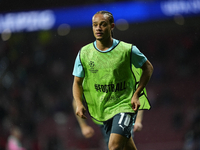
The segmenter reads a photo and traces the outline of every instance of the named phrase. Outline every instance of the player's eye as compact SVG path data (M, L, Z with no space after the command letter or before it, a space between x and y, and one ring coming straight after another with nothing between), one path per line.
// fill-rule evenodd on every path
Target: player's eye
M108 25L104 22L103 24L102 22L102 26L105 27Z

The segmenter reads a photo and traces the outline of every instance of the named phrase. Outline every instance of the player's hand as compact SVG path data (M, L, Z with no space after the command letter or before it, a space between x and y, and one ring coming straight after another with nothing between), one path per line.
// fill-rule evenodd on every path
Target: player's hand
M87 119L86 114L85 116L86 112L86 107L85 109L84 105L80 104L81 105L77 105L76 112L76 116L77 114L80 118L84 119Z
M141 131L143 127L142 123L139 123L135 122L133 131L136 132L137 131Z
M81 127L81 129L82 133L85 138L91 138L94 134L95 133L93 128L91 126L85 125L87 126Z
M136 111L139 109L140 105L139 97L135 94L134 94L131 100L132 108L135 112Z

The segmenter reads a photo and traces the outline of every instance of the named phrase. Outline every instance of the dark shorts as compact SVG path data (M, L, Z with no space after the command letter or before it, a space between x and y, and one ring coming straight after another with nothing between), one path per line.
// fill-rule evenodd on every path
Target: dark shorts
M110 136L111 133L114 133L119 134L127 138L130 138L132 133L133 127L134 124L136 119L137 113L120 113L116 115L112 118L107 121L104 122L104 127L106 134Z

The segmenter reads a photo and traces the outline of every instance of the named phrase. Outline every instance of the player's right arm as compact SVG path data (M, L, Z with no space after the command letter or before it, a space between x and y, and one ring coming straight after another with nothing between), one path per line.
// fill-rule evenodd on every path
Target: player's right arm
M90 126L88 125L85 119L83 119L76 115L76 117L77 120L81 129L81 131L84 137L87 138L91 138L94 134L94 129ZM76 114L76 108L77 108L75 100L73 100L73 104L72 102L74 113Z
M73 89L73 96L76 103L77 108L76 109L76 115L77 115L82 118L85 119L87 118L85 114L86 113L86 109L83 104L82 101L83 89L82 87L83 79L85 79L80 77L74 76Z

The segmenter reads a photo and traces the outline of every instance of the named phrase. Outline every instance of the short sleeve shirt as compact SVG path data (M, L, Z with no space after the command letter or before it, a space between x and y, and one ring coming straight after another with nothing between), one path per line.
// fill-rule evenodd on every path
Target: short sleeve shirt
M144 54L140 52L140 51L136 46L132 46L132 51L131 64L132 64L137 68L141 68L143 65L147 60L147 59ZM83 67L80 60L80 54L79 56L80 50L76 58L73 71L73 75L78 77L82 77L83 79L84 75L85 77ZM96 40L94 43L95 48L99 51L101 52L105 52L109 51L117 45L120 41L116 39L113 39L113 44L108 50L104 51L99 50L96 45Z

